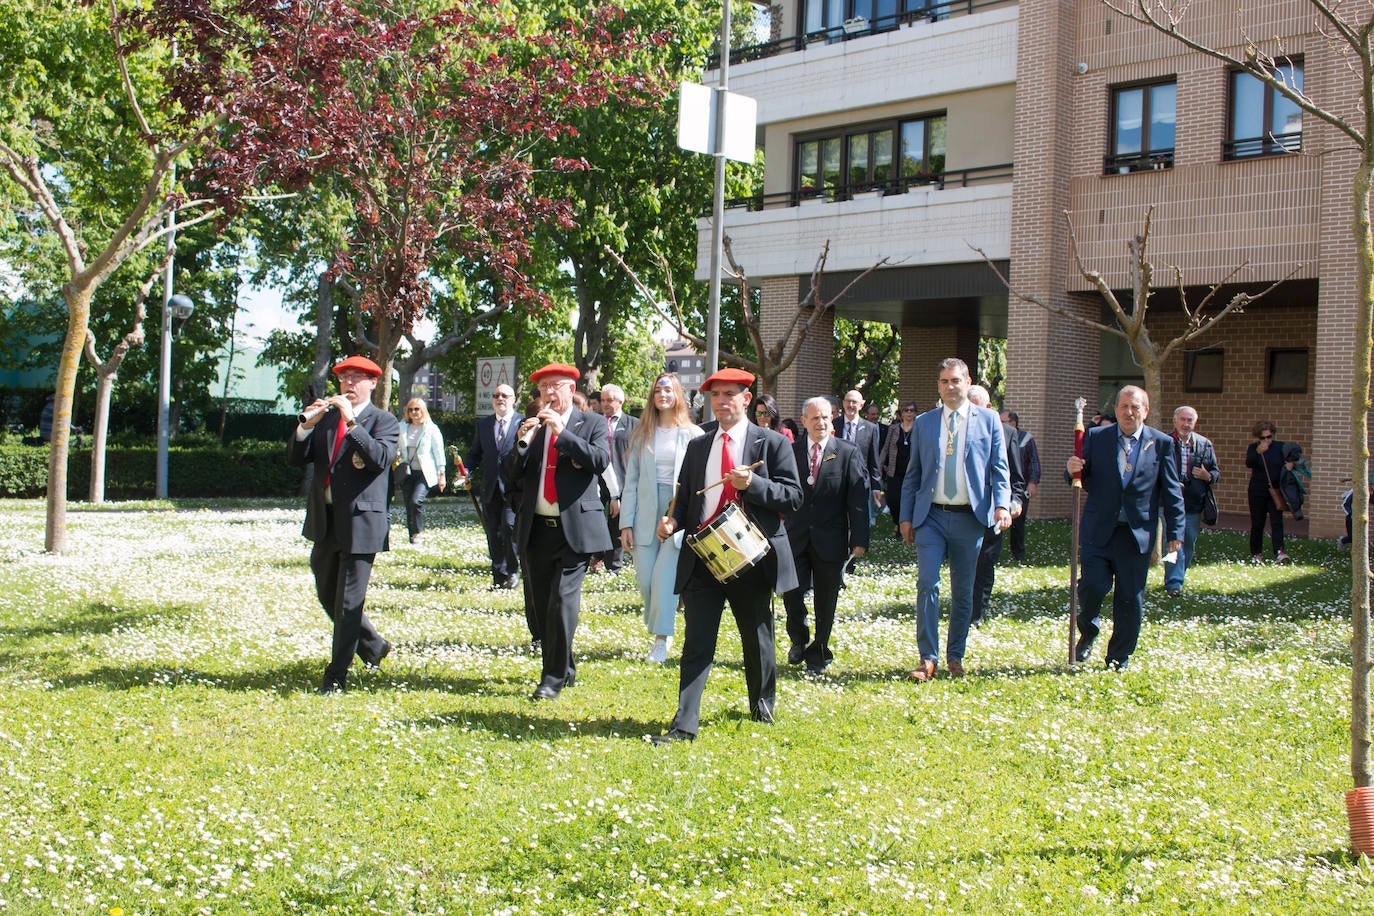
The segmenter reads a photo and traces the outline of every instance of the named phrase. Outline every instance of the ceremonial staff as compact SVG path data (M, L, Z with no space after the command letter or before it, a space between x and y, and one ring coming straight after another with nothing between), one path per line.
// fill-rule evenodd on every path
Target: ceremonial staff
M465 467L457 446L449 446L448 450L454 462L457 475L463 481L461 485L470 497L480 523L485 529L485 520L483 508L471 486L470 477Z
M1075 639L1078 604L1078 573L1081 505L1083 493L1081 470L1072 475L1073 506L1071 517L1070 597L1069 604L1068 659L1071 666L1075 661ZM1083 411L1087 401L1080 396L1074 402L1076 417L1074 429L1074 456L1081 459L1084 435Z

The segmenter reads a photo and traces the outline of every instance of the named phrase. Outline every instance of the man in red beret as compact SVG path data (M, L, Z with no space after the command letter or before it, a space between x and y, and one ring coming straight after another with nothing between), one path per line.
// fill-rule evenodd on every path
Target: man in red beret
M314 543L310 561L320 602L334 624L331 660L324 673L320 694L342 692L355 654L367 664L378 667L392 648L362 611L375 553L387 550L390 522L388 508L389 470L398 450L399 422L389 412L369 402L382 369L372 360L355 354L333 367L341 393L307 404L288 449L291 464L313 467L302 534Z
M580 374L574 366L554 362L532 373L529 379L538 386L543 403L537 413L520 423L516 447L506 457L507 478L519 494L515 539L526 578L527 615L543 649L541 679L531 698L538 700L554 699L575 681L576 669L572 646L579 618L582 585L592 554L610 549L611 541L599 494L599 475L611 464L605 418L577 409L573 403L574 386Z
M697 532L734 502L769 541L770 549L759 562L728 582L719 582L691 548L679 553L675 590L683 596L685 621L678 708L667 733L649 737L656 745L694 740L698 728L701 697L713 662L722 612L728 601L740 634L751 716L766 725L773 722L776 687L776 665L771 592L783 593L797 586L797 576L782 517L802 506L803 494L791 445L782 435L748 421L753 375L731 367L717 371L702 383L718 425L715 430L690 441L683 457L672 514L659 522L658 537L663 541L678 531Z

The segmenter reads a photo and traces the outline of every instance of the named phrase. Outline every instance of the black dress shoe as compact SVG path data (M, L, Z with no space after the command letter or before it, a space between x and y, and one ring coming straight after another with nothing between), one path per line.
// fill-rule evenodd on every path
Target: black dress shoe
M360 652L358 658L367 666L373 668L380 668L382 662L390 653L392 646L389 641L383 640L383 644L381 649L376 656L363 656Z
M1080 663L1085 662L1091 657L1095 640L1094 638L1080 637L1075 647L1074 654L1075 660Z
M325 679L321 687L317 690L317 694L322 696L326 695L339 694L345 692L345 682L332 679Z
M498 588L504 590L511 590L519 587L519 576L511 575L500 581L497 585Z
M694 741L695 735L676 728L672 728L667 733L655 735L646 736L648 741L653 744L661 746L668 745L679 742L690 742Z
M535 700L549 700L556 699L561 691L561 687L555 686L548 682L541 682L532 693L531 698Z
M805 651L804 647L798 644L793 644L789 649L786 658L788 664L793 665L800 664L804 657Z
M770 725L774 724L773 706L768 700L760 700L752 712L752 719L757 722L764 724Z
M1105 666L1106 670L1121 671L1127 670L1129 663L1129 658L1122 659L1112 658L1107 658Z

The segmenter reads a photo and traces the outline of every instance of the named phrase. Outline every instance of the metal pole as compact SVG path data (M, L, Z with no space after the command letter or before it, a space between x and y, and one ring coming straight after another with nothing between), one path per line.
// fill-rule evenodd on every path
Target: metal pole
M719 338L721 275L723 256L723 238L725 163L723 144L725 128L725 97L728 86L730 56L731 0L723 0L722 23L720 37L720 74L716 94L717 103L715 113L713 154L715 167L714 178L712 216L707 337L708 347L706 375L714 373L719 367ZM708 398L702 412L704 416L710 416L710 403Z
M170 407L171 353L171 298L174 292L173 282L176 216L173 210L167 217L166 252L168 256L164 277L164 293L162 305L157 438L156 483L155 495L159 499L166 499L168 494L168 459ZM172 169L172 181L175 185L175 165Z

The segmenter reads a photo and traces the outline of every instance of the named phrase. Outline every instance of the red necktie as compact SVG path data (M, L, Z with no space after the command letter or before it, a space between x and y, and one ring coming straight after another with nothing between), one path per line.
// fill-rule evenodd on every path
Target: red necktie
M547 447L546 458L543 480L543 493L545 500L556 507L558 503L555 485L555 473L557 454L554 445L558 436L555 434L550 437Z
M811 482L813 485L817 477L821 458L821 443L814 443L811 466Z
M722 432L721 462L720 469L722 478L727 478L735 466L730 447L731 440L727 433ZM728 480L722 486L722 492L720 504L717 511L717 515L728 502L738 501L738 492Z

